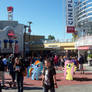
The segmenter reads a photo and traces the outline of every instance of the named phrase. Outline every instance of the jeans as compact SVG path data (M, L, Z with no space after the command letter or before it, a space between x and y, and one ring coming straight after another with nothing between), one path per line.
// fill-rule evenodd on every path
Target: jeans
M54 86L50 87L45 85L43 88L43 92L48 92L50 89L50 92L55 92L55 90Z
M15 82L15 72L14 71L10 71L10 74L12 78L12 82Z
M18 92L23 92L23 79L24 81L23 75L19 74L17 74L17 82L18 88Z

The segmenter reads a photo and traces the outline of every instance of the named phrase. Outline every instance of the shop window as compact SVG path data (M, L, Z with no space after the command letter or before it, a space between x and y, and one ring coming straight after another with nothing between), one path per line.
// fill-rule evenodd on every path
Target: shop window
M4 48L7 48L7 44L8 43L4 42Z

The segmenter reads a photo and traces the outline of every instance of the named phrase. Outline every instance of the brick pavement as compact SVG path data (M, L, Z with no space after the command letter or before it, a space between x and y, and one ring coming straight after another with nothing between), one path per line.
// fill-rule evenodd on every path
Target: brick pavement
M83 86L90 87L91 86L92 82L92 75L91 70L92 68L88 68L89 70L86 69L85 74L81 74L78 72L74 75L74 79L75 80L71 81L64 80L64 78L63 74L60 70L57 74L57 82L59 86L59 88L55 90L58 90L55 92L62 92L59 90L63 90L65 91L63 92L68 92L64 90L67 90L65 89L69 90L67 88L69 88L70 87L72 91L72 87L74 86L76 90L76 86L77 88L79 84L80 85L82 89ZM26 78L25 76L24 83L24 87L25 91L23 92L29 92L29 90L33 92L42 92L41 81L41 80L36 81L38 80L31 80L31 78ZM10 81L10 77L7 73L6 75L5 78L6 76L6 81ZM6 91L9 92L17 92L17 90L13 89L15 90L9 90L10 88ZM5 92L5 90L2 91ZM90 86L88 86L89 84ZM71 90L70 92L72 92ZM73 92L75 92L74 90ZM81 90L80 92L82 92ZM88 90L87 92L89 92Z
M88 72L84 73L86 74L80 74L79 72L74 75L74 80L73 81L69 81L64 79L63 73L57 73L57 82L59 86L62 85L68 85L81 84L92 84L92 73ZM31 78L29 78L25 77L24 80L24 86L28 86L26 87L30 86L28 87L32 86L32 87L36 86L41 87L41 79L39 80L31 80ZM10 81L11 81L11 79L9 75L8 74L4 74L6 75L5 78L6 80L5 81L6 83Z

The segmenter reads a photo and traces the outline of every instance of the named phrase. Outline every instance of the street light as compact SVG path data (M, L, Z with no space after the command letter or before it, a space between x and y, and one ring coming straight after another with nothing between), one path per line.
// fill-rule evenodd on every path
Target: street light
M30 39L31 33L30 35L31 31L31 26L32 22L31 21L27 23L29 23L29 30L28 28L29 35L29 55L30 53Z
M25 46L26 36L26 32L27 30L26 29L30 26L24 25L25 32L24 33L24 49L23 54L24 58L26 53L25 52Z

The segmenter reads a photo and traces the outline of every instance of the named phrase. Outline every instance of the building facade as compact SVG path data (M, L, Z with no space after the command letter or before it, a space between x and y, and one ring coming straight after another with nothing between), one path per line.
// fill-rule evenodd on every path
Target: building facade
M78 55L82 54L86 54L86 56L89 50L91 51L92 47L92 0L75 0L75 25L77 33L78 36L76 40L75 45L78 50Z
M11 53L20 54L18 53L22 54L23 52L23 35L24 25L22 24L20 24L16 21L0 21L0 54L7 54Z
M92 1L90 0L77 0L75 4L75 23L76 29L78 32L78 37L84 36L85 35L91 35L92 33L91 29L92 31Z

